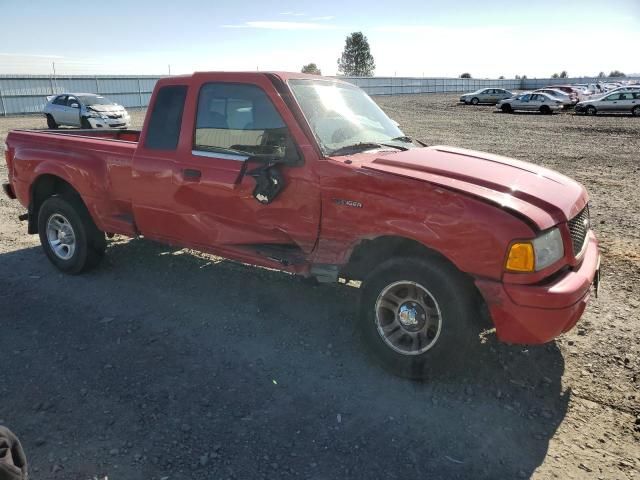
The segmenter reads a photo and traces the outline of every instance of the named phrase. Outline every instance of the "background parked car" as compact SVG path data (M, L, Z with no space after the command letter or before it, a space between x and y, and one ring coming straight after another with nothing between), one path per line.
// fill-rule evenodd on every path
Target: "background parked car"
M640 90L626 92L622 91L607 94L598 98L578 103L575 107L576 113L585 113L588 115L595 115L598 113L609 113L626 112L631 113L635 116L640 116Z
M467 104L471 104L476 105L480 103L489 104L496 104L501 100L513 97L514 93L504 89L496 88L484 88L471 93L465 94L460 97L460 102Z
M562 108L562 102L547 94L541 93L526 92L509 99L505 99L498 103L497 108L501 109L503 112L508 113L519 110L524 111L538 111L544 114L550 114Z
M543 88L534 91L533 93L543 93L549 95L558 100L562 102L564 108L568 108L576 104L577 102L572 96L560 90L549 88Z
M545 88L550 88L560 90L570 95L575 102L577 102L583 99L586 99L586 95L585 95L578 89L572 86L568 85L552 85Z
M129 114L124 107L103 96L87 93L66 93L48 98L48 102L42 111L46 115L48 127L54 129L61 125L81 127L86 129L95 128L129 128L131 122Z

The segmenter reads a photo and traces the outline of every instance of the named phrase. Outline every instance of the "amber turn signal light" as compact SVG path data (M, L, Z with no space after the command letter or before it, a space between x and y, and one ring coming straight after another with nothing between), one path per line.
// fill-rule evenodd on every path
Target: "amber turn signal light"
M506 265L506 269L510 271L521 272L533 272L535 267L535 258L533 245L530 243L514 243L510 249Z

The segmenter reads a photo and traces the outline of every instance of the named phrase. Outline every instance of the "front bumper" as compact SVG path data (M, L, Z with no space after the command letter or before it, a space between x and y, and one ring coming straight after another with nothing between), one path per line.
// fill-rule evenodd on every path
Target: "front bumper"
M588 243L580 266L574 270L570 270L550 283L541 285L506 284L494 281L477 279L475 283L486 301L493 320L498 338L504 342L520 344L538 344L548 342L574 327L582 315L590 298L591 288L599 273L600 257L597 240L593 232L589 232Z
M121 116L123 117L115 119L110 118L104 119L102 118L88 117L88 120L92 128L128 128L132 125L129 114Z

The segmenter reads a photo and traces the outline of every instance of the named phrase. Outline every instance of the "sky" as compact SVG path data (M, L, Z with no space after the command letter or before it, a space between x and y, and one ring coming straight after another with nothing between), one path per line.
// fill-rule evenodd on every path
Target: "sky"
M475 78L513 78L516 74L543 78L566 69L570 76L590 76L616 69L628 73L640 73L640 0L456 0L350 1L340 0L271 2L267 0L220 1L210 0L185 0L167 3L156 0L112 0L106 2L31 0L0 0L0 74L40 73L85 74L179 74L210 70L274 70L299 71L304 64L315 62L325 75L335 75L346 36L353 31L362 31L368 39L376 63L375 76L434 76L455 77L467 71Z

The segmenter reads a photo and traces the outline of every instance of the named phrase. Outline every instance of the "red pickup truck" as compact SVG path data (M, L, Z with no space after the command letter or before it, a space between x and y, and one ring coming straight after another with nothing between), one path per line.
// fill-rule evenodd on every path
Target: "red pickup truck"
M340 279L361 281L360 330L367 346L383 364L401 375L423 378L463 357L467 342L477 340L478 320L487 309L501 340L514 343L543 343L572 328L583 312L594 285L598 284L600 255L590 224L587 193L580 184L554 171L509 158L452 147L417 145L361 90L343 81L301 74L225 72L171 77L158 81L141 131L60 130L56 131L15 130L8 134L6 150L9 178L4 191L27 208L28 233L38 233L46 255L61 270L75 274L97 265L106 250L106 238L114 235L139 236L208 252L252 265L274 268L332 283Z

